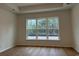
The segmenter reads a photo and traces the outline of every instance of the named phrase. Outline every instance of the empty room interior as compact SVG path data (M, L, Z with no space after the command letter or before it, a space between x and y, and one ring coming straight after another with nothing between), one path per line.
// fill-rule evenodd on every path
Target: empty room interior
M79 54L79 5L78 3L74 4L76 3L0 3L0 56L78 56Z

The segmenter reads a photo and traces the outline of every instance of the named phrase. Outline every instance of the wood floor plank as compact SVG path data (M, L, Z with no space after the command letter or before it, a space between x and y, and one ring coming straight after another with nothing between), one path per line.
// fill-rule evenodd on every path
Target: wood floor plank
M72 48L63 48L63 49L68 56L74 56L78 54L79 54L79 53L78 53Z
M68 55L64 52L63 48L55 48L56 57L57 56L66 56Z
M0 56L75 56L79 54L79 53L78 53L72 48L61 48L53 47L55 48L50 48L46 47L48 48L44 47L15 47L13 48L8 50L4 52L0 53Z
M56 56L55 48L49 48L50 50L50 56Z

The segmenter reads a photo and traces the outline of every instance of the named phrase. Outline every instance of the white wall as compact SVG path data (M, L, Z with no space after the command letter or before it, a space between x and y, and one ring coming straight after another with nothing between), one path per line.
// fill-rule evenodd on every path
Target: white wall
M1 52L10 48L14 46L15 40L15 38L16 34L15 36L16 32L16 27L15 26L16 24L15 19L16 21L15 17L16 19L15 15L7 10L5 10L1 8L0 9L0 52Z
M73 7L72 12L72 22L73 28L73 32L74 36L73 34L74 38L74 47L79 53L79 4L77 4Z

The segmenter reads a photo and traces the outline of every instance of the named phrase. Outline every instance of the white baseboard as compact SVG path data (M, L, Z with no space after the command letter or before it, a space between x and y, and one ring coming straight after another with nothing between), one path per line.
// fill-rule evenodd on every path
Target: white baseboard
M0 50L0 54L1 53L5 51L14 47L15 46L11 46L2 50Z

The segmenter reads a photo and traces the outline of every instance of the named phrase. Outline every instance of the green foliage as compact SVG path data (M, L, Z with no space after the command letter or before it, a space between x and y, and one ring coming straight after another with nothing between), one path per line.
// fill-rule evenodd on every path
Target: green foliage
M40 18L37 21L36 19L32 19L27 21L27 29L29 29L28 34L30 34L30 35L36 35L36 31L38 31L38 34L40 34L41 35L42 34L42 35L45 35L46 34L46 28L50 29L50 31L49 31L49 36L51 33L58 33L59 22L58 22L58 18L55 17L51 17L46 20L46 18ZM37 22L37 25L36 25L36 22ZM47 25L48 27L46 27ZM55 31L54 29L56 29ZM36 27L36 26L38 26ZM52 32L51 32L52 31Z

